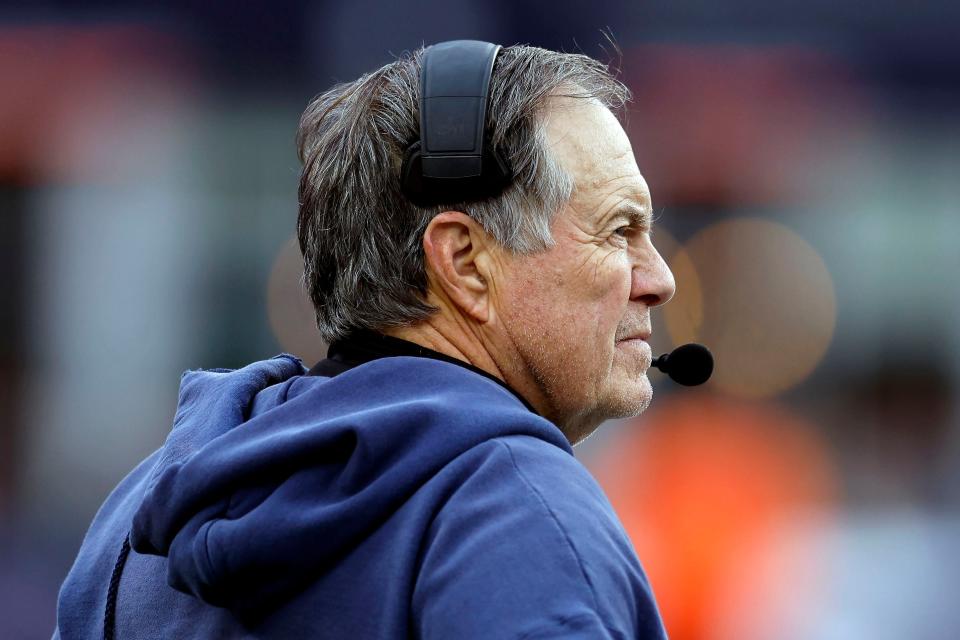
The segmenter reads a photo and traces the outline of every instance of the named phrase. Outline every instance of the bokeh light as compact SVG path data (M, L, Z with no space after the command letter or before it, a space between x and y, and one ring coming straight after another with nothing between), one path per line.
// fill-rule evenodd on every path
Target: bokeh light
M706 343L716 356L716 368L711 383L734 395L749 397L769 396L784 391L805 379L821 360L831 340L836 318L836 300L831 276L816 250L794 232L781 224L761 219L742 218L717 223L696 234L677 255L671 266L678 282L691 283L687 294L678 287L678 297L664 308L668 328L676 344L694 341Z
M676 640L711 637L709 631L718 622L714 605L732 581L751 597L738 597L737 602L750 602L746 609L726 611L728 616L757 618L750 624L762 627L764 613L781 610L781 601L795 596L798 590L816 587L816 571L770 587L762 570L765 562L754 553L770 546L763 542L782 524L805 512L830 510L837 500L837 478L826 447L813 427L781 407L733 401L710 394L693 392L663 400L643 418L643 425L631 425L590 464L631 538L650 578L670 635Z

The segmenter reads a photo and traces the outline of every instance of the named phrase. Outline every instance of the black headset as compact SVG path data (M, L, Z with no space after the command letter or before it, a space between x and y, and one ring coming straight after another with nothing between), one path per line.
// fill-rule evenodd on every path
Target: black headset
M469 40L459 40L435 44L426 49L422 57L420 112L420 138L407 148L400 174L403 193L416 205L427 206L474 201L498 195L510 184L513 176L509 164L499 151L491 148L486 134L485 125L489 88L494 62L501 47L492 43Z

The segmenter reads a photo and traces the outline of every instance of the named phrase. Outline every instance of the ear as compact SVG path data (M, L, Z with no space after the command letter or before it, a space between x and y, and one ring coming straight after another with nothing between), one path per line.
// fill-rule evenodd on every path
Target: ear
M489 286L484 273L490 239L481 226L469 216L461 212L449 211L436 215L428 225L423 237L423 246L428 278L436 296L444 298L463 314L481 323L489 321Z

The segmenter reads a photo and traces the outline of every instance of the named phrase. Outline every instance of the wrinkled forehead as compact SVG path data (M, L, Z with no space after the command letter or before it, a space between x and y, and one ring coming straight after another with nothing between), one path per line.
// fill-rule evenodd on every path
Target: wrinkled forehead
M552 97L544 116L544 122L547 144L554 157L575 182L574 199L586 204L619 194L636 201L639 205L649 204L650 199L648 187L638 168L628 136L614 114L596 99L563 97Z

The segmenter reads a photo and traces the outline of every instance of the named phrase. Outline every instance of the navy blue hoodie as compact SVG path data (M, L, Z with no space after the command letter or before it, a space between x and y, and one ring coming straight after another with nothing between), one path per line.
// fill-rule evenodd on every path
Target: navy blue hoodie
M457 364L417 357L383 357L332 377L307 376L300 360L286 354L236 370L189 371L183 376L173 428L165 444L122 481L99 510L60 593L55 639L86 639L115 638L486 638L661 638L665 636L648 583L622 527L604 495L556 426L535 414L502 385Z

